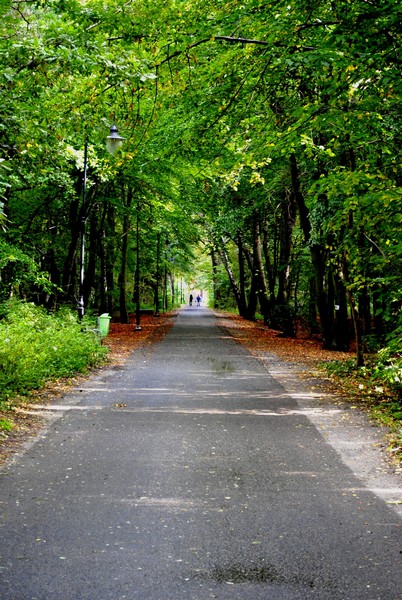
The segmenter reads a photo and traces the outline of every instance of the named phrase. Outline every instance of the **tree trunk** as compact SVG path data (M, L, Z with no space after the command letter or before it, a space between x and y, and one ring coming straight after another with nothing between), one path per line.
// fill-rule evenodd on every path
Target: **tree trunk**
M221 308L220 303L220 292L218 282L218 258L216 250L211 246L210 252L212 268L212 280L213 302L213 307L216 309Z
M77 198L70 203L69 219L70 237L70 242L66 258L64 262L63 273L63 291L67 301L73 301L75 297L75 289L77 278L76 268L79 239L80 239L81 223L79 213L79 200Z
M106 288L105 292L106 302L106 312L112 315L114 311L114 267L116 259L115 238L116 235L115 230L115 213L116 215L115 207L111 204L108 205L106 219L106 230L108 235L106 235L105 260L105 284Z
M244 259L245 261L243 243L242 237L240 232L238 232L236 240L237 241L238 251L239 275L239 287L240 301L242 306L246 307L246 283L245 270Z
M159 301L160 273L160 255L161 239L161 235L159 231L157 234L156 258L156 268L155 283L154 296L155 312L155 316L159 316L160 305Z
M368 291L367 286L364 286L359 295L358 302L359 315L361 319L363 326L363 335L370 335L372 329L371 316L370 303L370 299Z
M269 299L271 310L275 303L275 271L271 262L268 247L268 224L265 219L262 226L263 237L262 242L262 247L265 265L265 272L267 273L267 277L269 292Z
M316 301L317 293L316 295L315 277L311 275L309 282L309 288L308 311L308 328L311 334L315 334L319 332L317 317L317 305Z
M240 316L246 317L246 306L242 304L241 298L241 294L236 282L227 254L225 246L223 239L221 242L220 253L221 258L227 272L230 284L233 292Z
M326 271L325 256L325 249L319 244L310 244L311 226L308 209L305 203L304 197L300 188L300 182L298 168L295 156L293 153L290 158L290 165L292 185L294 197L298 208L301 228L303 232L305 241L310 248L310 253L315 276L315 288L317 296L317 305L323 338L323 347L327 349L331 349L334 333L334 306L330 302L325 290Z
M84 306L88 307L92 291L96 289L96 284L95 280L96 272L96 265L99 241L98 221L97 214L93 211L91 214L89 232L88 257L84 287Z
M129 319L127 307L127 298L126 279L127 267L128 247L128 243L130 227L130 209L133 197L133 193L130 188L127 194L126 201L123 205L124 210L123 219L122 249L121 254L121 265L119 277L120 305L120 322L124 324L129 324ZM124 187L121 192L124 196Z
M356 366L360 367L364 365L363 338L362 333L363 329L356 302L355 301L354 296L350 288L349 266L348 263L347 258L344 254L342 265L342 271L344 279L349 303L351 311L355 334L356 352Z
M339 351L345 351L348 349L350 340L350 329L348 321L347 306L347 295L344 283L339 275L334 275L335 299L336 306L335 307L335 348Z
M262 257L262 250L260 226L260 215L259 210L255 209L253 215L253 278L255 278L255 286L257 291L261 312L264 318L264 323L267 324L270 316L270 304L268 294L268 289Z
M243 251L246 258L247 262L251 275L250 289L249 290L248 301L245 308L245 313L243 316L249 320L254 321L256 317L256 313L258 304L258 279L255 275L254 264L254 258L253 254L250 249L243 245Z
M164 263L164 272L163 293L163 307L164 311L168 311L168 281L167 260L167 249L169 245L169 242L166 238L165 242Z
M169 273L170 281L171 298L172 308L175 306L176 299L175 288L175 278L174 273Z
M291 280L290 273L290 265L292 246L292 234L295 223L296 213L296 204L294 196L289 198L284 197L281 204L280 240L278 274L278 291L276 301L276 311L280 326L285 336L295 337L295 332L294 323L289 305Z

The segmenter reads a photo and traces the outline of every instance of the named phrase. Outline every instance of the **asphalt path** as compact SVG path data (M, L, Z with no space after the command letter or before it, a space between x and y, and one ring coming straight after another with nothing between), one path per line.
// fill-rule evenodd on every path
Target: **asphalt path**
M169 600L237 600L402 600L402 522L397 513L359 480L303 409L295 394L289 394L273 374L220 327L210 311L195 307L182 310L169 334L155 346L136 351L122 368L106 369L48 408L51 415L47 429L0 474L0 600Z

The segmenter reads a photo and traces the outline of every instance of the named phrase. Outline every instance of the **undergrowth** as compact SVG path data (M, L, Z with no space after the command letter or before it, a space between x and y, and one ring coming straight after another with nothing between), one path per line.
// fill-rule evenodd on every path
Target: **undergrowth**
M30 390L39 389L48 381L84 372L89 368L101 363L108 349L102 346L94 331L96 323L94 318L85 317L79 324L75 313L65 308L55 313L50 314L43 308L29 303L12 301L0 305L0 411L10 410L15 397L29 394ZM8 418L1 418L0 423L0 430L9 430L12 426Z

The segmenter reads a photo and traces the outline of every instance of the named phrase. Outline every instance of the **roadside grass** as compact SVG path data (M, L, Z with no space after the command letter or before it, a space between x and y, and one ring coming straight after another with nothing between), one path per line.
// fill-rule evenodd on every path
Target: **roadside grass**
M0 431L7 432L13 429L12 411L15 406L27 399L31 391L40 389L49 381L72 376L78 373L84 373L89 369L102 363L108 351L107 347L102 346L95 332L96 318L86 317L79 323L74 312L64 308L57 312L49 314L46 310L33 304L17 301L10 301L0 305Z

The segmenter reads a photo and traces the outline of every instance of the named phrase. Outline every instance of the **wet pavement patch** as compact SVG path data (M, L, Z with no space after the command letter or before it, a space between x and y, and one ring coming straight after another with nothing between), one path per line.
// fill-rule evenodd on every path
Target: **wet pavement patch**
M220 583L230 583L234 584L249 583L263 583L297 585L310 588L314 588L315 584L313 580L303 577L298 576L293 574L288 576L280 571L275 566L265 564L261 566L254 565L250 566L234 565L226 567L215 567L209 575L210 578Z
M232 362L228 360L224 360L211 357L210 356L209 361L212 365L212 370L216 375L225 374L230 374L236 371L235 367Z

